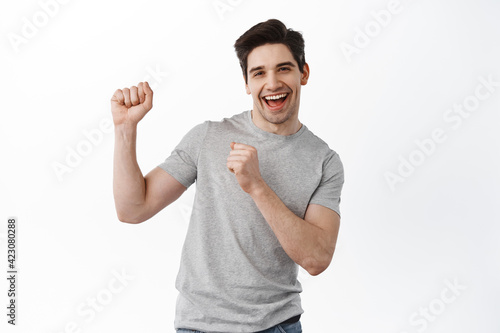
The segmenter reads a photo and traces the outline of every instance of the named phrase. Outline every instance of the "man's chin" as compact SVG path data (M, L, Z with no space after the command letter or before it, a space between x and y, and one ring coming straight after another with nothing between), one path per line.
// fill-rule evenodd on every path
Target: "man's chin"
M272 111L265 109L264 112L261 112L262 117L268 122L277 125L279 125L284 123L291 118L291 113L284 109L277 111Z

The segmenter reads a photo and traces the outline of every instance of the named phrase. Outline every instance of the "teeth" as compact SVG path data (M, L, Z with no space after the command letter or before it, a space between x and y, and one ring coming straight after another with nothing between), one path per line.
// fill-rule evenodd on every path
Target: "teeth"
M275 100L286 97L287 95L287 93L282 94L273 96L266 96L265 99L268 100Z

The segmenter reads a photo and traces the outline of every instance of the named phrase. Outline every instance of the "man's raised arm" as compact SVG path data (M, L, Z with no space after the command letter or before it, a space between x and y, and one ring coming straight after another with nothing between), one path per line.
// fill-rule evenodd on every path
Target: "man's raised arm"
M136 86L116 90L111 100L111 110L113 118L115 133L115 142L113 176L113 188L116 211L119 220L128 223L139 223L147 220L174 201L187 189L187 188L166 172L157 167L144 177L137 162L136 149L137 124L146 114L152 108L153 92L147 82L141 83Z

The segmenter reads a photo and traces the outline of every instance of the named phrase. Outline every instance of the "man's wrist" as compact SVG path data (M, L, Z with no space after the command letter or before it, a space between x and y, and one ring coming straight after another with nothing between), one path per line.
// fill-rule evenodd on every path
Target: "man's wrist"
M137 127L136 125L128 124L121 124L119 125L115 125L114 129L115 131L115 144L130 146L135 147L137 135Z
M263 179L260 179L260 180L256 182L249 194L254 200L262 197L266 195L267 191L271 190L270 189L270 188L267 184Z
M137 124L132 124L126 123L128 124L123 124L115 125L114 128L115 134L124 137L122 136L127 137L135 136L137 132Z
M125 132L133 131L137 130L137 125L139 124L135 123L126 122L124 123L118 124L114 124L115 131L127 131Z

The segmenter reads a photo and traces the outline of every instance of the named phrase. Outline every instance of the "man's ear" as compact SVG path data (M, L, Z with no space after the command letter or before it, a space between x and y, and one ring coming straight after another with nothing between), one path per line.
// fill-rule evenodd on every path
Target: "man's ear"
M307 84L310 72L309 65L306 63L305 63L303 68L303 72L301 74L301 85L305 85Z

